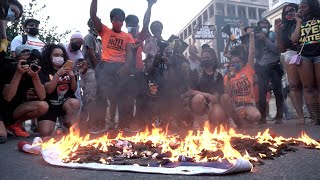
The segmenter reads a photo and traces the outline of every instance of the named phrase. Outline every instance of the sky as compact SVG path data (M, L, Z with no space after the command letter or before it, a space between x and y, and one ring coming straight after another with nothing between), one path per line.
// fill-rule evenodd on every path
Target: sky
M171 34L177 34L212 0L158 0L156 4L153 7L152 12L151 21L158 20L162 22L164 26L163 35L163 39L168 39ZM39 5L47 4L43 14L50 17L50 25L54 26L58 26L58 31L63 32L66 30L71 30L73 31L78 30L85 35L88 31L87 25L87 21L89 18L89 12L91 0L37 0ZM110 20L109 16L110 12L113 8L120 8L125 11L126 15L133 14L138 16L140 20L140 25L142 26L143 17L147 7L147 0L98 0L98 12L97 14L101 19L103 23L110 27ZM32 0L19 0L23 5L27 5ZM122 31L125 31L125 27L123 27Z

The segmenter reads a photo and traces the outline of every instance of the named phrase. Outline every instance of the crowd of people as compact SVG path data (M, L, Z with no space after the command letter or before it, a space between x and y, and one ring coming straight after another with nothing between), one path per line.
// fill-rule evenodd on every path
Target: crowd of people
M0 107L0 143L7 141L7 131L18 137L30 137L22 123L27 120L32 120L30 131L38 131L41 136L51 136L57 134L57 127L65 131L73 125L88 133L102 133L108 130L137 131L155 127L168 127L172 131L179 131L183 129L200 129L206 120L213 126L224 125L228 127L245 127L251 124L267 124L268 104L271 90L275 97L277 114L274 119L276 124L282 124L285 108L282 78L285 70L287 74L291 99L298 116L297 125L320 125L320 76L317 72L320 60L320 6L318 0L302 0L300 5L291 3L283 7L282 18L275 21L275 32L270 30L272 26L268 20L263 19L258 22L256 27L245 27L240 23L242 30L241 39L230 40L225 49L224 54L230 62L223 65L219 64L215 49L204 43L199 51L196 46L196 39L188 46L189 57L184 56L185 47L182 39L173 39L166 41L162 38L163 24L159 21L150 22L152 7L156 4L156 0L147 0L148 6L143 19L141 31L139 18L134 15L126 16L123 10L116 8L110 12L111 27L106 26L97 15L98 4L97 0L92 0L90 10L90 18L87 23L90 32L85 36L78 32L73 33L68 44L43 43L38 37L40 22L35 19L28 19L23 23L24 33L14 38L10 44L11 58L1 55L0 85L1 89ZM6 51L8 44L5 33L6 22L19 19L23 12L21 4L15 0L8 0L0 4L0 32L2 36L1 51ZM311 122L306 122L303 112L304 103L310 115ZM124 23L128 33L122 31ZM106 113L110 116L106 122Z

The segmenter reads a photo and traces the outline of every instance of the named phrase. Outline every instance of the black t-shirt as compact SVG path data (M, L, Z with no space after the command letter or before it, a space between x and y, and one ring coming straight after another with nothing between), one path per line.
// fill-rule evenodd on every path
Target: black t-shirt
M194 85L194 89L199 91L208 93L212 94L217 93L220 95L222 95L224 91L223 76L217 71L211 75L206 74L204 70L202 74L199 79L199 75L197 72L196 76L198 76L198 82Z
M297 43L293 44L291 40L291 36L294 31L296 27L296 23L287 23L289 24L285 24L284 28L281 34L281 36L282 40L287 48L293 50L293 51L297 51L298 50L298 46L299 46Z
M21 104L21 103L34 100L38 100L37 94L31 77L26 74L28 73L25 73L21 78L16 94L10 103L16 106ZM7 84L10 84L13 77L16 71L17 64L15 63L9 63L11 64L6 64L2 72L1 73L2 79L1 77L3 85Z
M74 91L71 90L71 77L67 75L65 75L60 77L57 86L53 92L54 93L48 94L47 93L46 100L50 106L58 106L63 104L67 99L71 98L75 98ZM51 81L50 76L54 77L53 76L51 73L51 75L47 73L41 73L40 77L43 84L44 84Z
M320 56L320 32L319 30L320 20L310 20L302 23L301 28L301 36L299 41L301 44L302 46L305 42L305 45L301 54L304 56L314 57L315 56Z

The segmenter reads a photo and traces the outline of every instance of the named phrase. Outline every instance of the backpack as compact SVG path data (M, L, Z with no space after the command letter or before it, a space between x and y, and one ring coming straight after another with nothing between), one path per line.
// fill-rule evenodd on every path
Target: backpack
M27 40L28 40L28 36L25 34L23 34L22 37L22 45L26 44Z

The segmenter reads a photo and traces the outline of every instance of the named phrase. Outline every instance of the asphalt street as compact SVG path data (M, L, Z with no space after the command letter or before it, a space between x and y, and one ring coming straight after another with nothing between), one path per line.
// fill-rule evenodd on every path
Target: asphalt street
M99 171L80 169L70 169L51 166L44 161L41 156L26 154L17 150L17 144L18 142L26 139L18 139L11 136L6 144L0 144L0 179L3 180L11 179L16 180L25 180L55 179L64 180L81 179L85 180L90 179L124 179L136 180L147 179L171 179L175 180L182 179L190 180L197 179L263 179L303 179L307 180L312 179L319 179L320 175L320 150L314 150L299 148L298 152L290 152L284 156L277 158L274 160L265 160L265 165L254 167L252 172L222 176L188 176L148 174L121 172ZM291 120L279 125L270 124L266 125L258 125L254 128L238 130L240 132L254 135L258 132L270 128L272 133L286 137L298 137L303 130L314 139L320 139L320 126L296 126L294 120ZM32 137L25 140L32 141Z

